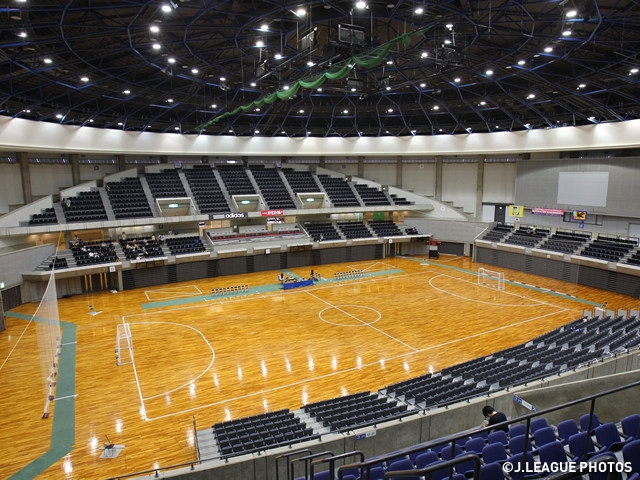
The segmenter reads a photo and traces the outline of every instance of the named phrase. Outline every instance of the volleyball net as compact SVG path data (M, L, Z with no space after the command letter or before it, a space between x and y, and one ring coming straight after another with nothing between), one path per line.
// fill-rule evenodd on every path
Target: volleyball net
M55 388L57 381L58 368L61 351L61 331L58 305L55 270L55 266L51 273L44 293L38 308L30 320L35 323L42 382L45 400L42 418L49 418L51 404L55 398Z

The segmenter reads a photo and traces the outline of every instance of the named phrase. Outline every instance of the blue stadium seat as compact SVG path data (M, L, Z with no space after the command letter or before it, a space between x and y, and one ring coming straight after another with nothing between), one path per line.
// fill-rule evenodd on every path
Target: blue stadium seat
M407 458L401 458L390 463L387 467L387 472L391 472L405 470L413 470L414 466L412 462ZM411 476L407 477L392 477L390 478L395 479L420 480L419 476L416 475L415 477Z
M538 448L545 444L557 441L554 428L552 427L548 426L537 429L534 433L534 439L536 447Z
M490 463L481 466L480 475L479 480L504 480L504 474L501 465L498 463Z
M488 435L487 442L488 444L497 443L497 442L503 444L501 445L507 446L509 442L509 441L505 432L501 430L497 430L497 431L492 432Z
M526 425L522 424L515 424L517 425L512 425L509 429L509 438L512 438L518 436L523 435L528 432L526 430Z
M632 471L630 475L629 479L633 478L633 476L640 477L640 440L633 440L623 446L622 452L624 461L630 463Z
M532 446L531 442L526 435L518 435L510 438L509 443L509 450L512 455L518 454L524 452L525 442L526 440L527 451L530 452L532 451Z
M633 414L622 418L621 422L621 426L623 434L627 437L627 442L633 440L638 439L640 434L640 414Z
M462 453L462 449L460 445L456 444L455 445L454 450L452 455L452 452L451 445L449 444L445 445L441 451L441 458L444 460L449 460L457 456Z
M590 415L588 414L583 414L580 418L580 426L581 430L586 431L588 427ZM599 420L598 416L594 413L593 412L591 423L591 433L593 433L597 427L601 425L601 423Z
M426 451L417 456L415 461L415 465L417 469L421 469L440 460L437 453L433 451Z
M558 435L565 444L566 444L571 436L577 434L579 431L578 427L576 423L573 419L568 419L560 422L557 424Z
M585 432L579 432L569 437L568 442L569 449L574 461L585 461L596 453L595 447L590 435ZM586 447L586 453L585 450L585 445Z
M466 453L475 453L482 456L482 451L486 444L484 438L471 438L465 443L465 447L464 449Z
M616 451L621 449L625 443L621 437L616 425L612 422L608 422L600 425L595 429L596 441L602 446L600 451Z
M497 442L489 444L483 448L482 454L482 458L485 464L496 463L504 463L508 458L505 447L502 443Z
M536 431L542 428L550 427L549 426L547 422L547 420L543 417L539 417L541 418L536 418L531 420L530 425L530 430L533 435Z
M510 457L509 461L515 468L510 472L510 476L512 480L522 480L525 476L525 472L533 471L534 467L534 459L533 455L529 452L525 453L521 453L514 455Z
M563 464L565 464L568 460L563 444L557 441L555 442L548 443L539 447L538 452L540 461L542 465L548 467L542 469L548 473L546 474L552 473L551 467Z

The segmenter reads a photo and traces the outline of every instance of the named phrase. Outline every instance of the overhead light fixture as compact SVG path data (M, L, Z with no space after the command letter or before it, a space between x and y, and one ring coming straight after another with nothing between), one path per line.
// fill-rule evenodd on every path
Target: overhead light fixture
M158 33L160 29L159 28L157 25L151 25L150 27L150 31L153 33Z
M489 70L485 70L487 71L485 72L487 76L490 76L494 74L494 71L490 69L487 69Z
M566 36L571 36L572 32L570 29L566 29L568 30L564 30L562 33L563 36L568 37Z
M424 8L420 7L417 7L414 11L416 15L422 15L424 12Z
M577 10L573 9L571 9L567 11L565 15L568 18L574 18L577 14Z
M152 46L152 47L154 50L158 50L161 49L161 45L158 43L154 43Z
M545 47L544 51L545 53L549 53L553 51L553 47L549 46Z
M367 2L365 1L357 1L356 4L356 8L362 10L367 8Z
M170 64L174 64L176 63L176 59L172 57L169 57L167 60L168 63Z

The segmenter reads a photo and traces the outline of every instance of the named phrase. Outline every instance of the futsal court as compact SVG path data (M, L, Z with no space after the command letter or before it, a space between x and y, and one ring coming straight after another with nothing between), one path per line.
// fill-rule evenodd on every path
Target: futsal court
M42 420L43 398L35 322L28 322L37 305L28 303L9 313L0 351L0 379L7 394L0 398L3 420L0 442L5 446L0 471L4 476L41 470L36 478L102 478L195 460L194 430L207 429L214 423L285 408L295 410L308 403L364 391L375 391L388 385L517 345L577 318L601 305L605 298L613 308L628 309L637 307L629 297L512 271L504 271L504 290L494 282L478 284L478 267L497 268L446 255L437 260L422 258L397 258L317 266L213 278L120 292L82 295L58 300L63 342L58 383L66 389L63 400L57 390L49 419ZM308 279L312 268L318 277L311 286L284 290L277 277L282 274L293 279ZM116 458L105 458L105 444L122 446ZM70 441L67 451L52 446Z

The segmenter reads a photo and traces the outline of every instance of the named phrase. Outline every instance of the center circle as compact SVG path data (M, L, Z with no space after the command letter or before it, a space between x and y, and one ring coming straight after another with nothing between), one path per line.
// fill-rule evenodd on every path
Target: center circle
M372 325L381 319L381 313L373 308L359 305L339 305L326 308L318 313L320 319L329 324L340 326L361 326Z

